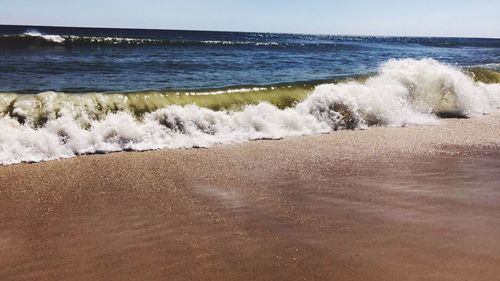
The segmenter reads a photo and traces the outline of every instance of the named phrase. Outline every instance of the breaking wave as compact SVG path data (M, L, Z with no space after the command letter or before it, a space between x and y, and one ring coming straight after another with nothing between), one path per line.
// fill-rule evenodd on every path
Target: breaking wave
M237 102L246 95L255 94L263 102L244 105L238 108L214 110L193 104L181 105L161 103L172 95L144 93L140 96L123 94L87 94L77 95L49 92L28 96L16 94L0 94L0 164L11 164L23 162L34 162L71 157L81 154L100 153L128 150L142 151L156 149L206 147L216 144L238 143L259 139L277 139L285 137L319 134L344 129L362 129L375 126L436 125L441 117L469 117L489 113L500 108L500 83L488 84L476 81L462 70L430 59L417 60L406 59L402 60L391 60L381 65L377 74L364 80L319 85L308 91L303 88L299 95L295 92L296 100L288 106L277 107L273 99L266 99L266 92L271 98L277 96L260 88L232 92L224 91L209 95L200 95L205 99L232 99ZM285 89L279 89L278 96L286 96ZM142 110L136 110L140 104ZM291 92L298 90L292 87Z
M21 35L22 37L27 38L39 38L48 42L59 43L63 43L65 40L66 39L59 35L45 35L35 30L30 30Z

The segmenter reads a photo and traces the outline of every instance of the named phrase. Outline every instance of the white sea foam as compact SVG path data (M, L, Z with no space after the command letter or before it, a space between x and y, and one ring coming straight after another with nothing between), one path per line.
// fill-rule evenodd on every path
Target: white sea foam
M39 32L35 30L31 30L24 33L23 32L23 36L32 37L36 37L43 38L44 40L56 43L63 43L65 40L66 39L61 36L57 35L46 35Z
M214 111L193 105L185 106L171 106L147 113L140 120L128 111L124 97L103 101L114 105L114 113L102 112L99 99L113 99L101 93L88 100L84 95L70 101L60 94L54 93L41 94L43 109L27 100L15 101L13 95L0 95L0 112L6 112L9 106L11 114L1 113L0 122L0 165L71 157L80 154L129 150L141 150L177 148L208 147L215 144L238 143L258 139L269 139L325 133L334 130L363 128L378 126L433 125L439 124L439 116L473 116L498 110L500 106L500 84L485 84L474 81L455 67L445 65L431 59L417 60L389 60L381 66L378 74L362 83L356 82L320 85L303 101L292 108L281 110L267 103L246 106L240 111ZM37 124L35 116L44 116L45 122Z

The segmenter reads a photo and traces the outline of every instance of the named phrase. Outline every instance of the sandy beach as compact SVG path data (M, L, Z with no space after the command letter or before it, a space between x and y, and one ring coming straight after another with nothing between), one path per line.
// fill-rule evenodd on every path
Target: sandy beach
M436 126L340 131L325 135L217 146L208 149L170 150L92 155L41 163L0 166L0 280L495 280L500 274L500 113L469 119L446 119Z

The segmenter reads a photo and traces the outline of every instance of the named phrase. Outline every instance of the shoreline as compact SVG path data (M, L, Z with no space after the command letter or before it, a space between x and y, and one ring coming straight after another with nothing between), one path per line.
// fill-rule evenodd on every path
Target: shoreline
M500 113L468 119L444 119L440 125L399 128L371 128L367 130L339 131L323 135L288 138L276 141L256 141L240 144L219 145L206 149L169 150L91 155L31 164L19 164L0 167L0 279L43 280L239 280L491 280L500 274L500 226L497 221L500 210Z
M396 126L369 127L365 129L344 129L330 132L311 135L280 137L275 139L269 138L257 139L234 143L223 143L217 144L207 147L153 149L141 151L133 150L127 150L104 152L96 152L76 155L65 158L0 165L0 169L4 167L14 166L33 165L53 162L66 161L88 157L95 157L124 154L173 153L187 151L227 149L246 149L245 146L250 146L270 142L282 142L287 143L291 142L294 146L297 142L309 140L324 142L329 138L334 142L351 145L360 146L359 149L367 149L367 142L359 142L364 137L358 134L369 132L366 136L368 140L373 137L381 138L383 134L388 133L393 136L418 136L419 132L427 133L430 136L434 134L438 134L443 138L445 134L438 133L441 129L449 131L451 133L457 133L462 125L468 123L472 126L462 128L469 131L474 125L483 126L488 122L493 122L493 124L487 125L484 131L474 136L470 135L457 139L461 136L450 136L445 139L429 140L418 140L421 142L407 142L395 144L388 147L384 147L383 153L400 153L407 152L417 155L424 153L435 153L437 152L454 153L438 147L443 146L475 146L479 148L500 146L500 133L492 132L488 132L489 129L496 129L500 128L500 111L482 115L469 118L445 118L437 119L437 123L433 125L412 125L400 127ZM354 134L358 143L348 143L346 140ZM396 130L404 130L411 131L410 134L405 134L404 131L399 132Z

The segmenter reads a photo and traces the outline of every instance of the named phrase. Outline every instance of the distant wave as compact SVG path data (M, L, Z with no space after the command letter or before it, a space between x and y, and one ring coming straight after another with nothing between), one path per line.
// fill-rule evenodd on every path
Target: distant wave
M354 81L319 85L292 106L281 109L267 102L245 105L238 109L228 110L213 110L193 105L147 106L158 104L169 96L144 93L140 96L94 94L72 95L51 92L47 92L36 95L0 94L0 164L11 164L23 162L33 162L72 157L79 154L98 153L127 150L141 151L154 149L208 147L215 144L236 143L259 139L274 139L292 136L310 135L344 129L361 129L373 126L394 126L439 124L439 117L468 117L492 112L500 108L500 84L487 84L475 81L459 69L430 59L416 60L389 60L381 66L378 73L365 81ZM238 93L225 93L204 97L222 103L226 97L237 94L235 101L245 95ZM250 90L243 93L260 93L261 89ZM143 109L141 115L133 111L139 107Z
M332 50L354 49L359 48L358 44L367 42L376 43L416 44L427 47L450 48L477 47L496 48L500 47L500 39L481 39L469 40L462 38L447 38L419 37L395 37L373 36L352 36L330 35L298 35L274 34L263 36L263 34L255 34L247 39L233 40L199 40L169 39L126 37L84 36L56 34L45 34L35 29L30 29L23 33L19 34L14 34L0 35L0 48L11 47L26 47L30 46L45 47L109 46L121 47L140 46L205 46L209 45L224 46L246 46L276 48L300 48L312 46Z
M59 43L63 43L65 40L66 39L61 36L57 35L44 35L39 32L35 30L29 30L21 35L22 37L27 38L40 38L48 42Z
M138 45L145 46L149 45L154 46L201 46L205 45L230 46L258 46L281 47L295 47L306 46L306 44L301 43L265 41L253 41L249 40L245 41L213 40L169 40L159 39L137 38L113 37L96 37L69 35L55 35L43 34L35 30L29 30L23 34L9 35L4 35L0 36L0 47L44 46L64 46L68 47L77 46L136 46ZM323 44L330 48L349 48L349 46L338 44L330 44ZM309 46L316 44L309 44Z
M50 45L54 46L71 45L128 45L157 44L161 44L168 43L160 40L133 38L105 37L90 37L70 35L53 35L43 34L35 30L30 30L22 34L10 35L4 35L0 37L0 44L16 46L31 45Z

